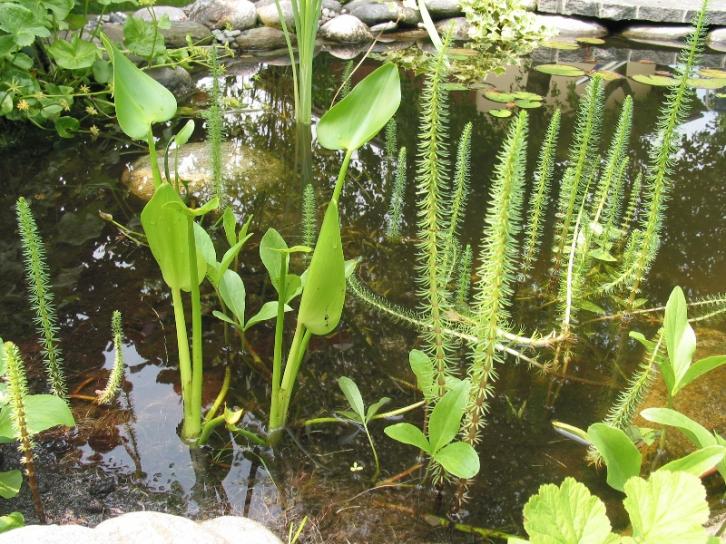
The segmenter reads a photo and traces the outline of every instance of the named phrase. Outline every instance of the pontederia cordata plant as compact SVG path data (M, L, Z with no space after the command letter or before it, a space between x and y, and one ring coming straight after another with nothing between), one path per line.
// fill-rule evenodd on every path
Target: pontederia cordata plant
M16 203L17 220L23 252L26 278L30 303L35 315L34 319L38 333L41 338L43 358L49 385L53 393L63 398L66 396L66 384L62 365L63 361L57 337L58 327L44 245L39 233L38 228L27 201L21 196Z

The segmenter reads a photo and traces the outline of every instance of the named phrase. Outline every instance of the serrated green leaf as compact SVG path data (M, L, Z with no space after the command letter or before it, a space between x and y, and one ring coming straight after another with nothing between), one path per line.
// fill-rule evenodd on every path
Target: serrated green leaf
M98 53L97 46L76 36L69 41L62 39L54 41L47 49L50 54L58 65L62 68L70 70L75 70L89 68L93 65L97 57Z

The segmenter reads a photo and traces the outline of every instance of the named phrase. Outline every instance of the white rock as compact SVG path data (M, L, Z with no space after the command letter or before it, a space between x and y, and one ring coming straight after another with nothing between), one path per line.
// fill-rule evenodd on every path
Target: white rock
M188 21L188 16L181 8L170 6L154 6L150 8L154 13L157 19L161 18L163 16L168 16L170 22ZM133 13L133 18L140 19L147 21L152 21L152 17L149 8L142 8Z
M708 34L707 40L709 44L713 43L717 43L726 44L726 28L717 28L713 30Z
M625 28L622 33L622 36L628 39L639 41L657 42L661 41L670 42L677 42L681 40L685 40L691 31L690 25L659 26L653 25L633 25Z
M94 529L73 525L32 525L0 534L0 544L281 544L280 540L262 525L246 518L229 516L225 516L198 523L182 517L163 513L147 511L129 513L104 521Z
M551 29L557 34L561 36L580 37L600 37L608 35L607 29L601 24L594 21L588 21L574 18L555 15L547 15L535 14L536 23L544 26L549 29Z
M367 26L360 20L356 17L348 14L344 14L336 17L324 24L320 29L320 34L324 39L341 43L360 43L368 41L372 41L373 37Z
M203 24L210 28L221 28L230 27L233 29L244 30L255 26L257 19L257 11L254 4L248 0L196 0L188 9L189 18L193 21Z

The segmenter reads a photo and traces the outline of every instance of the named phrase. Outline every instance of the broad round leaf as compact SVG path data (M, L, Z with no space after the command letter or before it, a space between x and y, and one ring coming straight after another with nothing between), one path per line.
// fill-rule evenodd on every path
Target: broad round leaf
M516 98L515 94L511 93L507 93L495 90L486 90L483 94L485 98L492 101L502 103L506 103L513 102Z
M576 50L580 48L577 43L569 41L548 40L541 43L543 47L561 50Z
M653 75L637 74L630 77L636 82L648 85L655 86L672 86L677 84L679 82L675 79L667 76Z
M535 67L535 70L546 74L558 76L573 77L580 77L586 74L582 69L575 66L560 64L544 64Z
M621 430L602 423L595 423L588 428L588 437L605 461L607 468L607 483L616 490L623 491L623 486L632 476L639 476L642 458L641 454L626 434Z
M339 323L344 305L346 288L345 267L340 230L337 202L331 200L327 208L312 258L301 299L298 317L299 321L314 335L324 335L330 333Z
M538 493L530 498L524 508L524 526L532 541L551 544L605 544L611 537L611 526L603 503L599 498L592 496L586 486L567 476L559 487L553 484L547 484L540 486Z
M409 423L402 422L389 426L384 429L384 433L391 438L402 443L412 445L425 452L430 453L430 446L427 440L419 428Z
M480 467L479 458L475 450L470 444L462 442L455 442L447 445L434 454L434 459L449 473L459 478L467 479L472 478L478 474Z
M605 43L605 40L601 39L602 38L588 37L578 37L577 39L576 37L576 42L589 45L601 45Z
M491 115L498 118L507 118L512 116L512 111L508 109L494 109L487 112Z
M358 149L376 135L394 115L399 107L401 95L398 69L393 63L386 63L375 70L358 83L348 95L332 107L320 120L317 127L317 137L320 145L328 149L339 150L347 150Z
M47 49L50 54L60 67L68 70L83 69L91 67L94 63L97 57L98 51L96 45L90 42L80 39L77 35L70 41L60 39L53 42Z
M118 123L125 134L131 138L140 140L146 139L152 124L166 121L172 118L176 113L177 103L172 93L159 83L139 69L114 46L104 34L102 38L113 64L113 83L114 101Z

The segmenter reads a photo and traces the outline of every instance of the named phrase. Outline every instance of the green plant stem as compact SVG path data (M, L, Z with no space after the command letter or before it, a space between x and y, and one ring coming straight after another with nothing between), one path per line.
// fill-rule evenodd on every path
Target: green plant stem
M217 412L222 405L228 393L231 381L231 369L228 365L225 369L225 373L222 385L212 406L205 416L205 424L211 420L214 419Z
M151 128L150 128L147 134L147 142L150 155L150 163L152 171L152 176L154 184L155 190L160 186L162 182L161 173L159 168L154 138Z
M192 369L191 414L193 421L193 426L189 429L190 433L187 438L196 439L200 431L203 377L203 358L201 305L197 263L197 253L193 227L195 222L192 217L188 217L188 239L191 287L192 317Z
M397 416L408 412L425 405L425 400L422 400L415 403L399 408L383 413L375 414L370 420L384 419ZM303 424L305 426L309 426L318 424L333 423L344 423L350 421L350 420L335 417L323 417L319 418L307 419Z
M190 403L190 396L192 384L192 369L183 303L180 289L172 289L172 298L175 320L179 359L179 367L181 386L184 421L182 434L186 438L193 434L192 415Z
M379 459L374 442L367 426L364 422L363 427L366 435L374 458L375 467L375 471L372 477L372 481L376 482L380 473L380 463Z
M279 289L278 305L276 321L273 360L272 391L271 396L271 406L269 424L269 430L272 436L276 436L281 419L280 411L282 407L282 402L280 390L282 371L284 320L284 308L286 296L286 287L287 259L285 255L281 255L279 277L278 281Z
M348 169L353 150L352 149L346 151L343 162L340 169L334 190L331 200L337 204L339 200L340 194L342 190L343 185Z
M207 443L214 429L225 422L225 418L224 414L206 420L204 423L196 443L201 446Z

